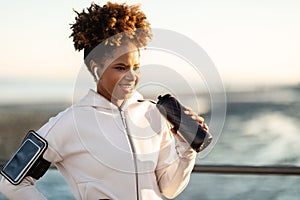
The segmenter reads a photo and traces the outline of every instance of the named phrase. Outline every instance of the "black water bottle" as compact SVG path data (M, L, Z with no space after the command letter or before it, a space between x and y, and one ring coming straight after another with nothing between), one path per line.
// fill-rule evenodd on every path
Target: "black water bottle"
M183 105L181 105L179 101L174 97L167 93L166 95L158 97L158 101L156 106L162 115L173 125L173 129L178 132L190 145L195 151L200 152L210 144L212 140L212 135L208 132L197 122L191 118L191 116L184 113L185 110Z

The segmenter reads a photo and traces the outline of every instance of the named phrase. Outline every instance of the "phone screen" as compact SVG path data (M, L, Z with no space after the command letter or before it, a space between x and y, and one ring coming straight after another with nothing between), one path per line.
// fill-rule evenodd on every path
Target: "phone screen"
M29 167L32 162L31 162L36 156L39 152L41 148L34 143L31 139L26 139L25 141L16 153L3 169L7 176L9 176L13 181L17 181L23 173Z

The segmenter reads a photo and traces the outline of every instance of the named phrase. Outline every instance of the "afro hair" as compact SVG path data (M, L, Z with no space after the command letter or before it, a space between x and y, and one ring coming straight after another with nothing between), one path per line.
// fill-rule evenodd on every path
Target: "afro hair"
M121 4L108 2L101 7L99 4L92 3L90 7L80 13L74 10L78 14L75 18L75 23L71 24L72 34L69 36L74 38L73 39L75 50L79 51L84 50L84 59L98 44L102 43L107 46L114 47L120 46L124 41L129 41L136 45L139 48L146 46L152 35L150 25L144 13L140 9L140 5L134 5L130 6L125 3Z

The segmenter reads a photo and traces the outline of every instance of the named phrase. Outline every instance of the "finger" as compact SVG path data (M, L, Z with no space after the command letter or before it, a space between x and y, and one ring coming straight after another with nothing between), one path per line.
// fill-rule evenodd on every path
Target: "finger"
M186 107L185 106L185 111L183 112L187 115L190 115L192 119L196 121L200 124L203 125L204 121L204 118L200 116L195 112L190 109L192 108Z
M189 107L185 106L184 109L188 111L192 111L193 110Z
M173 134L177 134L177 131L173 128L170 129Z
M209 131L209 128L207 124L205 123L204 122L203 127L206 131Z
M191 110L186 110L183 112L187 115L193 115L197 116L199 115L195 112Z
M186 110L183 112L187 115L196 115L194 114L196 113L191 110Z
M186 115L190 115L190 111L189 110L185 110L184 112Z
M191 108L189 107L184 107L184 113L188 115L191 115L193 112Z
M198 117L194 115L191 115L191 117L194 121L198 121Z
M204 123L204 118L200 116L198 116L198 121L202 126Z
M204 121L204 118L198 115L191 115L191 117L195 122L196 120L199 124L203 125Z

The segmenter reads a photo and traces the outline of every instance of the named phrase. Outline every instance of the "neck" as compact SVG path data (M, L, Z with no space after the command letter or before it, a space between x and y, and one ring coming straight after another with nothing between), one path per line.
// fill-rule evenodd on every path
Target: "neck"
M101 94L103 93L97 92L100 94L109 101L113 104L119 108L123 106L123 104L127 101L124 99L117 99L113 97L109 98L105 95Z
M123 108L121 107L125 104L126 100L122 99L123 100L116 99L115 101L113 98L111 102L115 105L120 108Z
M97 93L98 93L108 100L109 101L118 107L119 107L124 103L122 102L127 102L123 99L119 99L112 97L114 96L109 95L109 93L105 90L106 89L102 90L98 88L97 89Z

